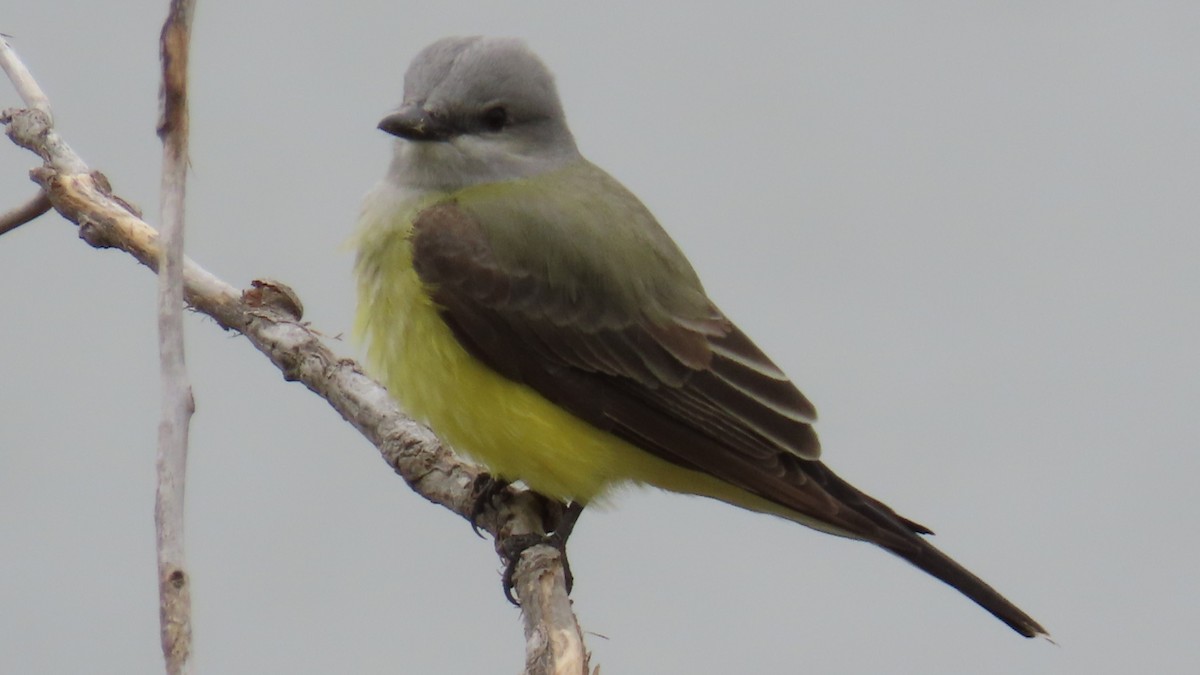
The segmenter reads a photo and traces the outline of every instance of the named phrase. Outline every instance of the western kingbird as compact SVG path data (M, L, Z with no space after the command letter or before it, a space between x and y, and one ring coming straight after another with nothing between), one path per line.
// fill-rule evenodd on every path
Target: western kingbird
M842 480L820 461L814 408L784 374L712 303L682 252L633 193L581 156L566 122L551 72L519 39L451 36L420 51L406 73L402 106L378 125L398 140L388 174L366 198L357 237L358 331L368 342L368 357L402 407L502 480L522 482L543 495L585 505L623 484L642 484L711 498L882 547L949 584L1026 637L1046 633L1036 621L918 535L931 532Z

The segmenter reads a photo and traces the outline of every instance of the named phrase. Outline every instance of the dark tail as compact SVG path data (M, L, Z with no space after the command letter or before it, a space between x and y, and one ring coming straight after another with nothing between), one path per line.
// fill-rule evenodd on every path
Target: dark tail
M952 586L1020 634L1026 637L1048 636L1047 632L1037 621L1020 609L985 582L923 539L915 534L910 534L911 546L897 547L883 546L922 570Z
M1023 636L1027 637L1048 636L1048 632L1034 619L1005 598L988 584L922 538L920 534L932 534L931 530L897 514L889 507L848 484L817 461L806 464L809 474L815 476L826 491L872 524L858 532L863 538L886 549L953 587Z

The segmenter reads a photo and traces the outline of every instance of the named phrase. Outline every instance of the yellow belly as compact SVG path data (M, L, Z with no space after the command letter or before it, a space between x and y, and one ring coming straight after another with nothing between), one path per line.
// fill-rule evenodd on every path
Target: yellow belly
M501 376L464 350L442 319L414 269L409 239L411 214L428 204L367 203L358 240L359 256L357 266L359 297L356 333L368 341L368 361L394 397L411 416L425 423L456 450L484 464L491 473L509 481L521 480L532 489L551 497L589 503L622 484L647 484L668 490L711 497L749 509L796 519L796 514L713 477L669 463L587 423L555 405L530 388Z
M553 497L589 502L622 481L669 483L664 474L681 470L589 425L546 400L532 389L498 375L463 349L440 317L411 266L411 254L406 250L388 257L393 269L383 272L375 291L361 296L359 324L369 341L368 358L392 394L410 415L424 422L453 447L485 465L493 474L508 480L521 480L534 490Z

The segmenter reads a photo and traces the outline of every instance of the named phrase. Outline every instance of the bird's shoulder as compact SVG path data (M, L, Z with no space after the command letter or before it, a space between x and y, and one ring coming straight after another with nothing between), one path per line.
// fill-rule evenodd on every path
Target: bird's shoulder
M584 160L569 167L533 177L466 187L419 209L412 219L413 264L424 280L441 284L459 284L462 291L480 293L480 285L503 279L510 283L531 287L559 311L599 311L612 327L643 322L668 323L675 319L702 320L718 315L686 257L640 200L605 172Z

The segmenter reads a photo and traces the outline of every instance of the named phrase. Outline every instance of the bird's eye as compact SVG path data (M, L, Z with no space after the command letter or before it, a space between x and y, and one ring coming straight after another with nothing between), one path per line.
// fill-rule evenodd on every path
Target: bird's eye
M505 108L497 105L489 108L484 111L482 119L484 126L489 130L494 132L502 130L506 125L508 121L508 114Z

